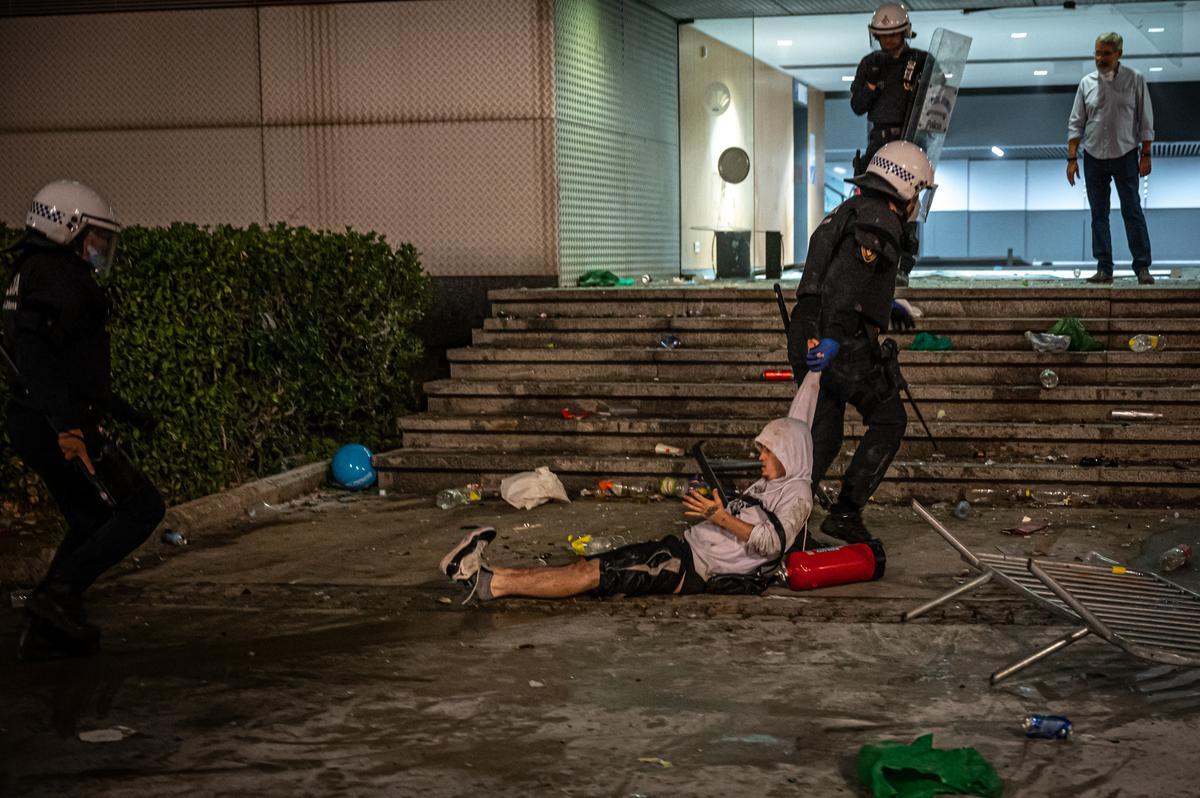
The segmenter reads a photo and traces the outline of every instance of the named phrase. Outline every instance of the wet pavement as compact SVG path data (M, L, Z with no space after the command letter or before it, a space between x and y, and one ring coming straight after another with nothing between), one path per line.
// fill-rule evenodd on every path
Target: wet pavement
M1007 796L1187 796L1195 793L1190 769L1200 750L1200 672L1145 663L1099 641L1085 640L995 688L988 685L989 673L1070 629L1056 617L997 588L986 588L908 625L898 615L968 578L960 558L907 508L872 508L867 520L889 547L888 572L882 581L801 594L774 589L767 597L685 597L626 600L506 601L471 606L435 571L438 558L461 536L460 526L493 523L501 534L488 553L499 564L566 563L568 533L614 533L641 539L684 527L674 505L582 502L521 512L494 501L449 511L368 495L345 501L329 494L258 514L256 529L194 535L189 547L147 549L90 595L91 617L105 629L103 652L89 659L22 664L0 657L0 795L293 795L864 796L854 772L855 754L863 744L933 732L937 747L975 746L1005 779ZM961 522L944 507L933 511L974 549L1070 558L1091 550L1134 563L1180 541L1200 542L1195 511L1052 508L980 509ZM1019 721L1031 711L1069 715L1077 733L1066 742L1025 739ZM1052 522L1046 530L1021 539L999 533L1025 516ZM79 733L121 726L135 732L116 743L83 743ZM10 652L20 615L2 611L0 639Z

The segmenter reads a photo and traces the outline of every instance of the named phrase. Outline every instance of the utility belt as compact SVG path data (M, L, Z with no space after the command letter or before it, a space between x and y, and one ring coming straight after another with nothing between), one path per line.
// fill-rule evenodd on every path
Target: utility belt
M869 138L873 141L887 142L899 139L904 135L904 127L887 125L879 126L873 125L869 133Z

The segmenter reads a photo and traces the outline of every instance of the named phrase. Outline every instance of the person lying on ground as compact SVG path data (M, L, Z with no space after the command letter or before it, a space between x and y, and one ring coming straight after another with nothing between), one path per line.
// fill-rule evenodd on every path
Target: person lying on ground
M505 597L563 598L588 593L598 597L715 592L762 592L737 588L746 583L730 577L751 576L777 562L805 527L812 505L811 481L812 441L807 421L815 405L820 376L811 372L793 402L791 416L770 421L754 440L761 465L761 478L727 506L717 491L709 498L694 490L682 499L684 516L699 520L680 537L673 535L582 558L565 566L521 568L493 567L483 557L484 548L497 536L494 528L483 527L473 530L441 560L440 569L451 580L469 591L467 599L490 600Z

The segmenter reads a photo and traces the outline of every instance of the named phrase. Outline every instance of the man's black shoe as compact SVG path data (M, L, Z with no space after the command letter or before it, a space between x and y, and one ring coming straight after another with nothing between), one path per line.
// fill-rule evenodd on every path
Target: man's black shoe
M1113 275L1104 273L1098 271L1097 273L1085 279L1087 283L1096 284L1102 284L1109 285L1113 283Z
M34 591L27 599L26 608L28 614L34 616L69 640L84 644L94 644L101 638L99 629L82 618L82 609L71 600L69 591L51 586L43 586Z
M864 525L860 512L830 512L823 521L820 528L821 532L849 543L866 543L875 538Z
M17 657L20 662L36 662L67 658L84 657L94 655L99 650L99 640L88 642L75 641L64 637L61 633L36 616L27 614L21 625L18 637Z
M1138 283L1142 285L1152 285L1155 281L1152 275L1147 271L1141 271L1136 274Z

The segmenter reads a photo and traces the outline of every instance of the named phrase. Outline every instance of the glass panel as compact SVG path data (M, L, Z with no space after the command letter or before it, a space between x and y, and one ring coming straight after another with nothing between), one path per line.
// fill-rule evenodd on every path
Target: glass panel
M1075 185L1071 186L1066 177L1066 165L1062 160L1031 160L1026 163L1026 208L1031 211L1052 210L1081 210L1087 207L1086 193L1082 178L1076 179Z
M934 176L938 187L930 213L964 211L968 209L968 160L943 160L938 166Z
M1025 163L1021 161L1007 161L998 159L994 161L969 161L969 181L968 206L970 211L1009 210L1024 210L1026 185Z

